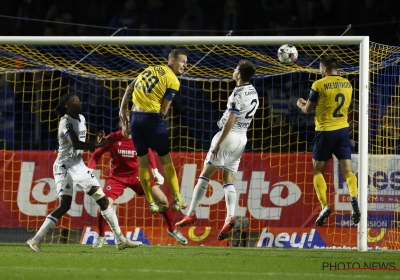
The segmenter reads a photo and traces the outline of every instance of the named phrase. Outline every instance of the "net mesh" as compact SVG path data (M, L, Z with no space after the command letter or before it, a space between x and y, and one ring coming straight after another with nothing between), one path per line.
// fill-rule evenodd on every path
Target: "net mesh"
M181 87L166 118L173 158L180 182L182 193L189 202L213 136L218 130L216 123L225 109L227 100L235 85L231 78L233 70L240 59L249 59L257 66L257 72L252 82L259 93L260 105L248 133L248 141L235 182L238 198L235 227L226 245L241 246L311 248L338 246L355 247L357 243L357 230L350 220L350 206L347 186L341 175L336 161L329 161L325 175L333 214L322 229L313 226L321 208L313 188L311 159L314 131L313 113L306 115L299 112L295 102L301 97L307 99L312 82L320 78L318 57L326 52L338 58L340 74L348 78L355 90L349 116L351 131L349 136L353 143L353 170L357 173L358 157L359 45L295 45L300 55L295 65L283 65L278 62L276 53L279 46L267 45L184 45L179 47L188 54L188 72L181 78ZM57 205L54 181L52 177L52 164L56 158L58 117L52 112L63 94L73 91L80 96L88 129L88 137L93 140L97 131L104 130L108 133L119 129L119 106L126 86L148 65L166 64L169 51L177 46L89 45L0 45L0 88L1 94L0 137L2 174L0 176L2 185L0 211L1 218L0 229L11 242L22 242L39 228L45 218ZM369 171L368 238L369 246L399 249L399 198L400 187L399 74L400 48L370 42L369 151ZM148 210L144 197L139 197L128 190L115 202L120 224L129 236L139 236L149 244L176 244L166 233L166 225L161 215L152 216ZM215 239L225 220L225 205L221 182L221 172L214 176L198 211L199 223L182 231L192 245L225 245ZM85 194L76 191L72 208L46 237L45 242L62 243L90 242L96 229L96 206ZM108 155L95 168L102 185L108 173L110 162ZM175 214L175 222L182 218L184 211ZM161 188L172 199L167 186ZM91 155L85 152L85 161Z

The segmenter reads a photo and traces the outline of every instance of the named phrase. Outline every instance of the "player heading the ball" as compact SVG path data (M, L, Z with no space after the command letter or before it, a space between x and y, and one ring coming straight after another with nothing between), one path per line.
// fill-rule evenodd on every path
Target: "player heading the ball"
M148 148L156 151L163 166L165 178L174 198L173 210L177 211L187 207L180 194L178 178L170 155L169 136L163 118L166 115L174 97L180 87L180 83L176 75L183 73L187 66L187 57L184 51L178 49L174 49L169 53L168 60L168 65L163 65L151 66L145 69L138 76L127 88L123 97L120 110L120 117L124 125L129 125L128 119L126 113L127 106L130 100L133 102L130 118L130 129L133 143L137 150L139 169L139 177L146 197L149 203L150 211L154 214L160 210L155 201L151 191L152 187L148 167L149 163L148 156Z

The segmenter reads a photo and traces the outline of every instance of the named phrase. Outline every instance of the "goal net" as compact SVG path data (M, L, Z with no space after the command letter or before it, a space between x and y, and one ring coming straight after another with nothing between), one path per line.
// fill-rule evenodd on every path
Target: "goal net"
M216 123L225 109L227 100L235 85L232 79L233 70L240 59L248 59L257 66L256 75L252 81L259 94L260 106L248 131L248 142L235 179L235 186L238 196L235 227L227 240L221 242L216 238L223 225L226 212L220 172L210 180L208 191L197 212L198 224L180 230L192 245L301 248L308 249L321 248L400 249L400 156L400 114L399 74L400 48L369 42L367 37L332 37L167 37L134 38L130 37L78 37L2 38L0 48L0 148L0 217L1 242L23 243L36 232L46 217L57 205L52 167L56 157L58 118L53 111L63 93L74 92L81 97L90 140L100 130L110 133L119 129L119 106L126 87L144 68L151 65L166 64L169 51L177 46L188 54L188 71L180 77L181 87L166 118L173 158L179 179L182 194L189 203L207 151L213 136L218 130ZM340 74L348 78L354 89L349 121L351 128L350 138L353 143L353 170L359 178L359 196L362 218L358 226L350 222L351 209L347 187L334 158L329 162L324 175L328 185L328 198L333 213L323 227L315 227L315 221L321 209L313 187L311 154L313 146L314 126L313 113L306 115L301 113L296 106L297 98L307 99L312 82L319 79L319 57L325 53L338 57ZM161 215L151 215L145 199L128 189L114 202L121 227L129 238L149 244L179 244L168 236L166 223ZM74 194L71 209L46 236L44 242L90 244L97 230L96 213L98 209L90 197L77 190ZM295 44L300 56L294 65L280 64L276 56L278 47L285 43ZM96 167L95 174L103 186L110 167L110 157L106 154ZM175 213L174 223L181 219L186 211ZM113 244L114 238L108 230L107 243ZM172 202L168 187L164 185L162 189ZM86 164L91 154L85 151L84 157Z

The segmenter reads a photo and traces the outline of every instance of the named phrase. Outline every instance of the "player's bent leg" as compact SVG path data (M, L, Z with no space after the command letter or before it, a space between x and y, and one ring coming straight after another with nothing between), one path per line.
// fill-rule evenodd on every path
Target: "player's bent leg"
M159 158L164 168L164 170L165 178L174 198L174 203L171 208L175 211L181 210L182 209L186 209L188 206L184 201L180 193L179 188L179 184L177 176L171 157L169 153L168 154L161 156L159 154Z
M40 242L50 229L53 228L58 221L70 208L72 200L72 196L68 195L61 195L60 198L60 205L52 212L48 215L40 228L34 237L30 239L26 242L26 244L32 251L37 252L41 252L40 243Z

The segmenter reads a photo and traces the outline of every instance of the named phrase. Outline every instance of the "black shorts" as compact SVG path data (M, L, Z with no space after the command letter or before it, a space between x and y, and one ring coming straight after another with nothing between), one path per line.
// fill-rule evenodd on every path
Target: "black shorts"
M130 129L133 142L137 152L137 156L145 156L148 152L148 147L156 151L159 156L167 155L170 151L169 135L168 134L165 123L160 113L156 113L136 112L131 112L130 121Z
M349 127L344 128L332 131L316 131L314 139L314 144L312 158L319 161L327 161L331 158L333 153L337 159L351 159L351 143L349 137Z

